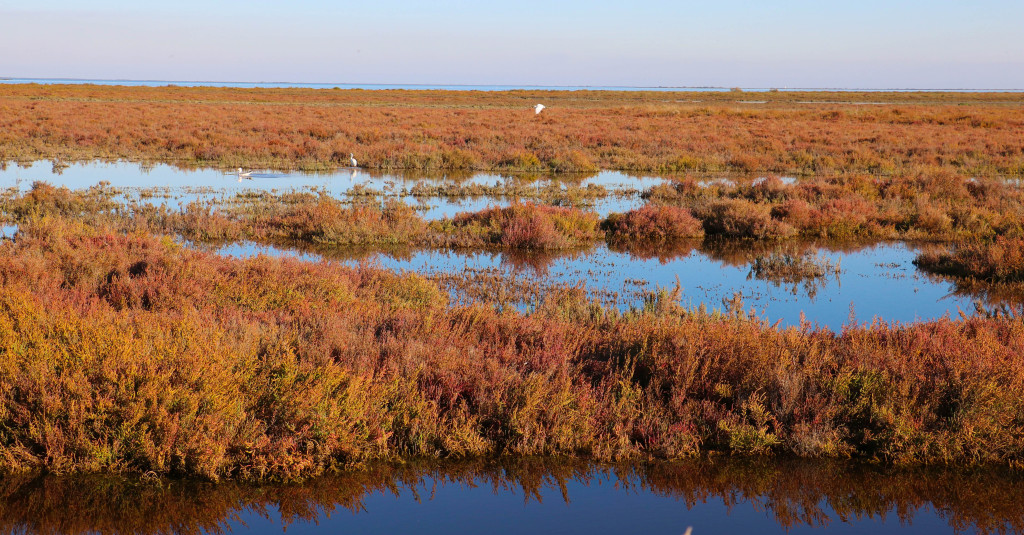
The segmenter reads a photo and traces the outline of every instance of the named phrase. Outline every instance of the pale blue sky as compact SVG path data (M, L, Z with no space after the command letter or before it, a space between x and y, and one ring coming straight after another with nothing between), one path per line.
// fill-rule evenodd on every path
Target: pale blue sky
M156 5L116 0L0 0L0 76L187 80L373 83L590 85L654 85L776 87L1024 88L1024 0L827 2L806 0L689 2L645 0L622 2L567 0L496 2L461 0L420 1L384 0L359 2L293 1L169 1Z

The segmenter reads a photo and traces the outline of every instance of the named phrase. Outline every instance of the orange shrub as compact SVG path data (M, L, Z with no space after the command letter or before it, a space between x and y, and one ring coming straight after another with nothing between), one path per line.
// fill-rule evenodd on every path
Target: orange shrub
M709 234L720 235L732 238L775 239L791 237L795 234L794 229L787 224L773 218L770 207L740 199L732 199L715 202L697 209L696 213L703 223L705 231Z
M610 214L602 224L602 228L607 232L609 240L622 241L674 241L686 238L699 238L704 236L703 225L687 209L665 205L646 205L640 208L621 214Z
M543 250L564 249L589 244L598 238L598 220L595 214L583 212L577 209L547 206L530 203L524 203L502 208L490 208L480 212L458 214L450 223L442 222L434 228L441 228L450 225L454 232L455 243L460 246L472 245L475 240L478 245L497 245L505 248Z

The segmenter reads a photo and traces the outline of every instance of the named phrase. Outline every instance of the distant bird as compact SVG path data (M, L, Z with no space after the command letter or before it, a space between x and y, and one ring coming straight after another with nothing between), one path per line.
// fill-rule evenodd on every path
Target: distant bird
M352 153L350 153L350 166L353 167L358 167L358 165L357 161Z
M534 108L535 114L540 114L543 109L545 109L546 106L543 105L538 103Z
M240 166L237 170L237 174L240 179L245 178L251 178L252 174L252 172L243 172L243 170Z

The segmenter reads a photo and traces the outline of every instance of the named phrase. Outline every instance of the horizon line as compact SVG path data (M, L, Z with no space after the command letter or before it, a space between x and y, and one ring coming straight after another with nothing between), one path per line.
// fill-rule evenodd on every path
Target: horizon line
M658 89L724 89L799 91L800 90L817 91L928 91L932 92L953 91L1024 92L1024 88L998 87L979 88L963 87L958 88L946 87L832 87L746 86L690 85L685 86L667 85L626 85L604 84L511 84L487 83L483 84L465 83L398 83L376 82L319 82L192 80L113 78L42 77L0 76L0 82L20 81L22 80L92 82L113 82L215 84L261 84L345 86L390 86L413 87L497 87L554 89L565 88L591 88Z

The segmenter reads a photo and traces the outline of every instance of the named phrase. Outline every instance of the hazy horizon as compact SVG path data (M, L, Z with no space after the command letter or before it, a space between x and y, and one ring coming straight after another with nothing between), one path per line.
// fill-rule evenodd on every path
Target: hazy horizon
M196 0L150 6L116 0L38 0L29 6L0 0L0 77L255 83L264 82L383 85L453 85L812 88L1024 89L1024 50L1017 28L1024 17L1024 3L992 0L967 4L951 1L861 2L855 5L821 4L803 0L788 0L750 6L736 0L707 5L647 0L627 7L606 2L565 1L557 4L528 0L510 5L444 0L427 5L401 0L383 0L370 5L306 0L283 5L267 0L252 2L228 1L209 6Z

